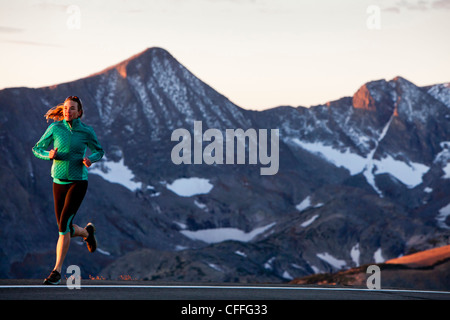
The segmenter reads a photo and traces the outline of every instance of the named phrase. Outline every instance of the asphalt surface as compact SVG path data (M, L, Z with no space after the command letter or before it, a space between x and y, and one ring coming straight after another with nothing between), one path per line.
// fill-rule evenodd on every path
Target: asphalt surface
M162 284L144 281L81 280L79 284L70 281L68 286L64 278L59 286L48 286L42 285L42 280L28 279L11 279L9 280L0 280L0 300L254 300L384 300L450 300L450 292L396 289L390 289L370 290L366 288L340 287L308 286L269 284L249 284L186 284L182 283Z
M65 279L57 286L43 286L41 280L12 280L0 280L0 302L3 312L11 311L15 317L35 315L43 313L76 315L80 312L104 316L105 312L122 317L125 311L152 317L156 314L157 318L180 319L201 319L205 318L222 319L246 318L257 319L296 319L312 313L331 317L346 314L346 318L373 314L394 316L395 311L402 317L413 316L423 311L424 305L414 301L423 300L432 301L440 304L431 306L436 313L441 307L443 312L448 309L449 292L389 289L371 290L364 288L309 286L266 284L193 284L177 283L163 284L143 281L82 280L78 289L76 283L68 283L74 288L70 290ZM408 300L414 302L407 305L397 304L401 300ZM385 308L380 304L380 299L390 304Z

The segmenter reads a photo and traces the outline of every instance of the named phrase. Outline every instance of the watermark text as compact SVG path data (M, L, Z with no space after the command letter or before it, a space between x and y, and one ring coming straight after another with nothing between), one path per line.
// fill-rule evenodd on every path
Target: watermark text
M368 289L375 290L380 290L381 288L381 274L380 267L376 265L371 265L367 267L366 273L371 275L367 278L366 284Z
M194 121L193 138L187 129L181 128L176 129L172 132L171 141L180 141L173 148L171 154L171 159L173 163L177 165L184 164L200 164L204 163L208 165L217 164L246 164L246 149L248 149L248 164L260 164L267 167L260 167L260 175L274 175L278 172L279 166L279 129L270 129L270 155L269 152L268 129L260 129L258 130L250 128L245 131L242 129L226 129L225 134L225 138L219 129L208 129L203 134L202 125L202 121ZM203 148L203 142L210 142L210 143ZM246 148L246 141L248 141L248 148Z

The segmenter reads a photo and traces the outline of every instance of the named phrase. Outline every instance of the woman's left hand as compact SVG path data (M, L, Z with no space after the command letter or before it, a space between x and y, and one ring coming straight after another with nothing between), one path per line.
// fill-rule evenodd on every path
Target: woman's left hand
M91 162L88 157L86 157L83 159L83 163L86 167L90 167L92 163Z

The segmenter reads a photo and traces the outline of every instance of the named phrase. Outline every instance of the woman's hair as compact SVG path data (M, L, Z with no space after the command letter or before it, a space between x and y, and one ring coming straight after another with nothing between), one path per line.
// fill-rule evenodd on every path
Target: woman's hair
M66 101L70 100L78 103L78 111L82 111L79 117L80 119L83 115L83 108L82 103L80 98L76 96L70 96L65 99L64 103L60 104L48 110L46 114L44 115L47 120L51 119L54 121L58 121L63 120L63 112L64 104Z

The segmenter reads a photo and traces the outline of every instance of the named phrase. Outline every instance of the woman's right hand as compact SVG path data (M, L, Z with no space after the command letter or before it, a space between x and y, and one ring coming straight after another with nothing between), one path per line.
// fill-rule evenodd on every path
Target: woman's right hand
M56 148L49 151L49 156L50 160L53 160L56 156L58 148Z

